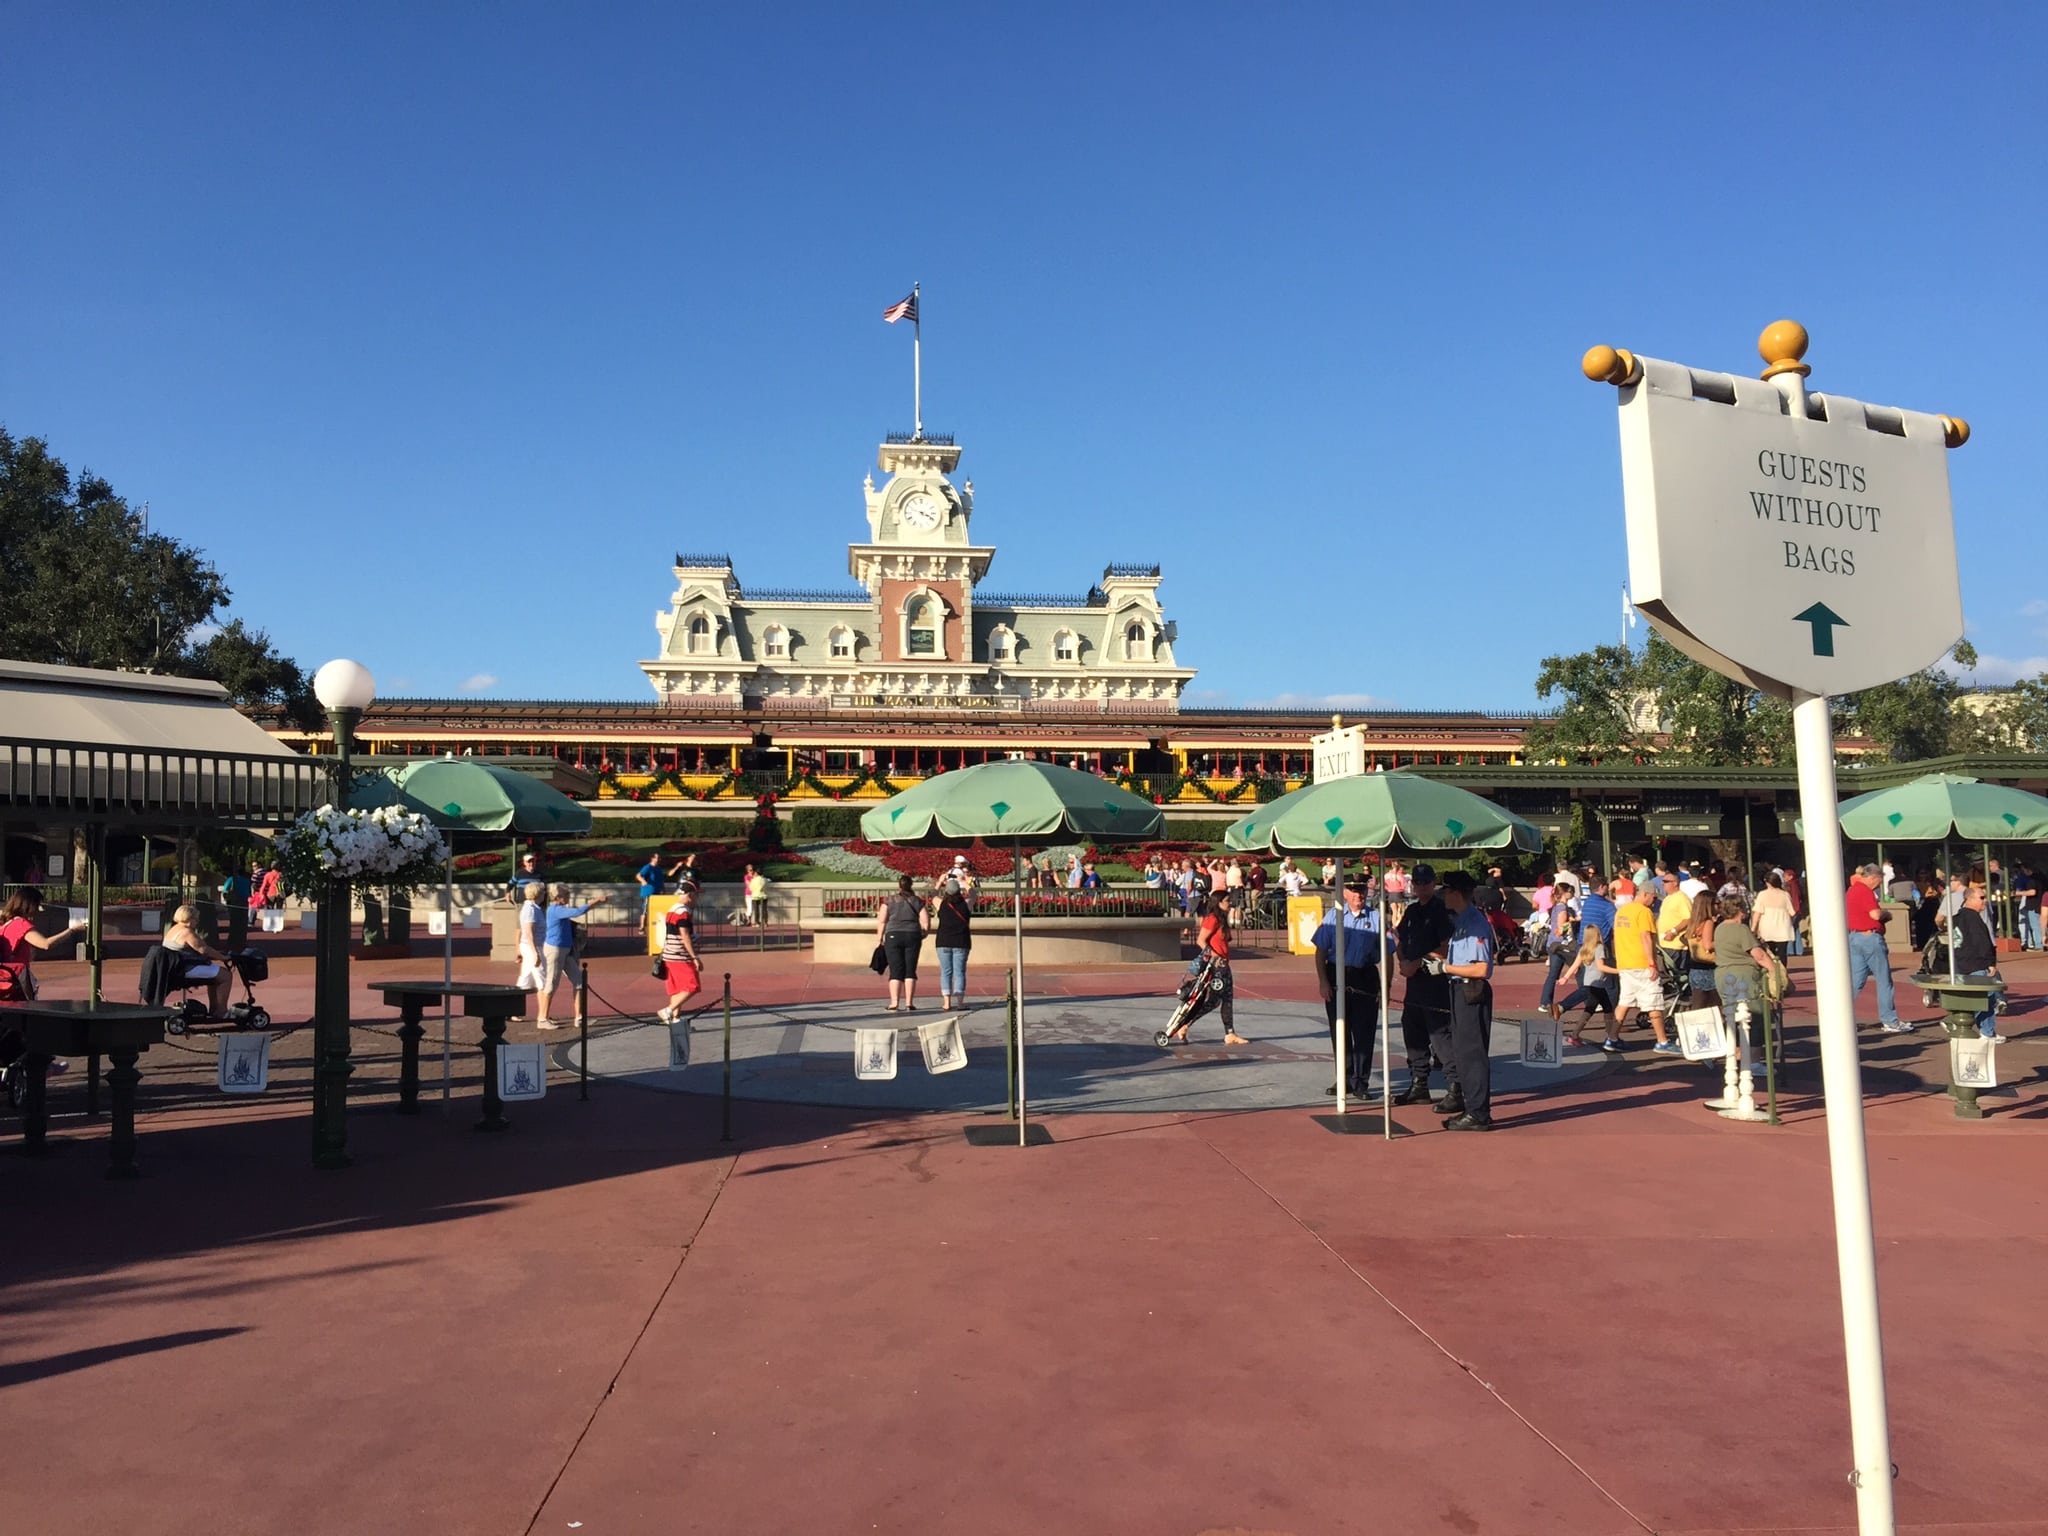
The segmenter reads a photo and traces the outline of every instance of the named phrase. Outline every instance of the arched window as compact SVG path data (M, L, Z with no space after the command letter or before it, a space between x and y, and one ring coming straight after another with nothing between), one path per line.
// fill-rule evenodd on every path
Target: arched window
M847 626L836 626L830 631L829 640L831 659L844 661L854 659L854 638L852 632Z
M906 654L912 656L936 656L938 652L938 633L939 617L936 603L929 596L917 596L906 611Z
M995 661L1007 661L1012 658L1014 649L1014 637L1008 627L999 625L990 633L989 646L990 660Z
M764 631L763 638L765 655L772 658L787 658L789 654L789 632L782 625L771 625Z
M1071 631L1060 630L1054 640L1054 661L1062 663L1074 663L1077 657L1077 650L1075 636Z
M1127 660L1137 661L1150 659L1150 645L1143 622L1134 620L1127 627L1125 633L1125 654Z
M708 618L701 613L690 618L687 627L687 650L692 653L705 653L711 649L711 627Z

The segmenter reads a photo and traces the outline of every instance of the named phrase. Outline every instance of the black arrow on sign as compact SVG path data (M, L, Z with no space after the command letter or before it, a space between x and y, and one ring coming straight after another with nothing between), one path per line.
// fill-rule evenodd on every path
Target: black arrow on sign
M1848 627L1848 622L1821 602L1817 602L1793 617L1793 621L1809 623L1812 628L1813 653L1817 656L1834 656L1833 627L1838 626Z

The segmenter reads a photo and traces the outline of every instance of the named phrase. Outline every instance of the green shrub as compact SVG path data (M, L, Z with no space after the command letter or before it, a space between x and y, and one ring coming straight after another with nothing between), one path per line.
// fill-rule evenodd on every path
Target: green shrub
M1168 841L1190 841L1206 843L1220 843L1227 827L1242 815L1248 814L1253 807L1248 805L1242 808L1233 808L1231 815L1203 816L1167 816L1164 821L1162 839Z
M854 805L833 804L829 805L806 805L794 808L791 814L792 835L799 841L830 839L844 841L859 836L862 808Z
M655 844L675 839L728 839L745 837L748 827L748 819L740 817L686 816L622 816L618 817L594 817L588 840L627 841Z

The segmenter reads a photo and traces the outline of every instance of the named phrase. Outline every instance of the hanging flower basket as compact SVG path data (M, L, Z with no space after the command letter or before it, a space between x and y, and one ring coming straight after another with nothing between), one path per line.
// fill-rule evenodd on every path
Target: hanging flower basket
M329 879L360 881L395 893L414 890L441 880L450 849L441 833L426 817L394 806L368 810L343 810L325 804L301 817L277 839L278 866L284 891L305 900L320 896Z

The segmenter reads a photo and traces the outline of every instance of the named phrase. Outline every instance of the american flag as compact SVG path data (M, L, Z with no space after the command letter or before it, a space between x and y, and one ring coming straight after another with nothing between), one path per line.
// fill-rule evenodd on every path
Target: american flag
M907 318L915 325L918 321L917 293L913 292L910 296L886 308L883 317L886 323L893 323Z

